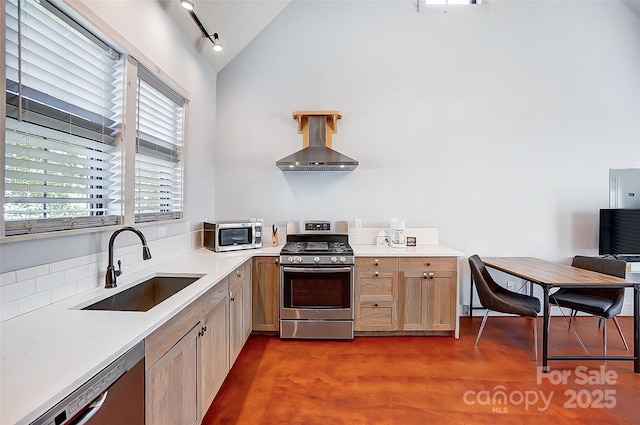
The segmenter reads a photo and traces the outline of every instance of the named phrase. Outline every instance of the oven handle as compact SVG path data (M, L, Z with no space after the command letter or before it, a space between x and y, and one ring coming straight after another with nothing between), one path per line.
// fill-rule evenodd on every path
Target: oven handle
M310 268L288 267L283 267L283 272L294 272L317 273L325 273L346 272L351 272L352 267L327 268Z

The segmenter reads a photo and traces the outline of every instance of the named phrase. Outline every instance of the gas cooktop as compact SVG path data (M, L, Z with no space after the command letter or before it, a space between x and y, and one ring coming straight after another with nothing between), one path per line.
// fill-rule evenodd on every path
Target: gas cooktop
M327 254L331 253L342 254L353 254L353 250L348 243L340 242L321 242L310 241L306 242L289 242L281 249L281 254Z
M304 221L300 222L294 221L287 221L287 242L280 252L280 260L282 265L332 265L336 264L347 265L354 264L353 250L348 241L348 221Z

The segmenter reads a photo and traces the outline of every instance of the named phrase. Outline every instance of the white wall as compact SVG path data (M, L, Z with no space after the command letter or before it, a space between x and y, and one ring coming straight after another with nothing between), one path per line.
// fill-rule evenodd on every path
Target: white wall
M215 132L216 92L216 73L205 61L189 40L165 12L157 0L67 0L70 5L93 23L108 36L113 37L115 41L124 40L130 47L138 52L138 59L179 84L190 101L188 108L185 172L186 185L185 222L140 227L149 240L162 239L159 227L163 227L168 238L188 234L200 228L202 220L213 215L214 207L213 136ZM18 242L0 243L0 273L61 261L105 251L111 231L69 236L57 237ZM118 246L139 243L136 238L121 237L118 241ZM106 262L102 268L106 270Z
M414 1L295 1L218 75L218 119L216 147L216 217L221 218L264 217L266 223L295 219L324 218L363 219L363 226L385 225L392 216L407 221L407 226L439 227L440 243L471 254L490 255L535 256L561 262L576 254L597 254L597 209L608 206L608 169L640 166L640 19L619 1L492 2L484 12L417 13ZM344 115L333 138L333 148L361 162L358 168L349 174L283 173L274 166L275 161L303 147L290 112L303 109L338 109Z

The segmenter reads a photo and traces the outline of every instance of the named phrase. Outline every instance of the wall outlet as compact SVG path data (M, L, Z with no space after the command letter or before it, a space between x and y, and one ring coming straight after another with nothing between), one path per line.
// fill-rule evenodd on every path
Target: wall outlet
M514 291L515 283L514 281L508 281L507 284L507 289L509 290Z

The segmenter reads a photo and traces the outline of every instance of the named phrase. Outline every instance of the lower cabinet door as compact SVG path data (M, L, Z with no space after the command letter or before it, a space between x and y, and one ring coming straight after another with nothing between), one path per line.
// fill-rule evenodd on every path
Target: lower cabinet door
M177 425L193 425L199 423L199 418L197 394L197 353L198 335L201 328L200 322L193 328L186 335L152 366L146 371L146 425L168 424Z
M202 417L206 414L217 392L221 386L229 370L228 306L228 296L219 301L211 311L204 316L202 323L201 336L199 340L200 347L198 351L199 355L200 375L200 409Z
M404 331L423 330L427 330L427 305L426 280L421 272L415 272L410 272L401 273L401 277L399 280L399 329Z
M457 274L454 272L437 272L427 281L428 315L428 330L443 331L455 330L456 326L457 308Z
M231 367L234 363L242 348L245 340L244 336L243 319L243 286L241 284L230 287L229 310L230 360L229 366Z

